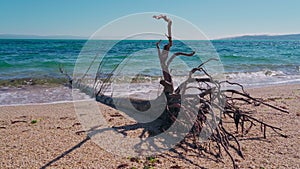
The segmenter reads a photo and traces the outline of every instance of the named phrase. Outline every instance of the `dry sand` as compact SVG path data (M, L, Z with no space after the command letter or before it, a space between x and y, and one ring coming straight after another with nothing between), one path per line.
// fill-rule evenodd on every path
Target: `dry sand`
M39 168L43 167L50 168L134 168L143 168L150 163L145 157L138 160L127 157L121 157L107 152L88 139L82 129L78 121L74 110L73 103L55 103L57 104L10 106L4 106L0 107L0 168ZM244 137L239 138L245 156L244 160L236 156L236 161L240 168L300 168L300 135L299 131L300 123L300 85L286 85L282 86L273 86L246 90L254 96L268 99L268 102L278 106L289 108L290 114L281 114L268 108L262 108L258 117L266 119L265 121L282 128L282 132L288 136L287 138L281 137L269 129L267 132L267 139L263 138L257 127L250 131L249 135ZM154 168L233 168L229 158L224 154L224 163L215 161L214 157L201 155L201 156L191 151L181 153L167 152L158 156L153 162ZM99 103L100 108L110 115L117 114L115 110ZM109 118L118 120L115 115ZM38 120L35 124L33 120Z

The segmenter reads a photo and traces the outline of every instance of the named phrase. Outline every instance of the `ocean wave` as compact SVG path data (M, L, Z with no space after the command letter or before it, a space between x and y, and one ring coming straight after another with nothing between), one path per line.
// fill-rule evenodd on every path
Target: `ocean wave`
M226 73L226 79L230 81L239 83L245 86L251 87L256 86L262 86L280 84L284 84L299 83L300 81L300 74L292 74L294 75L287 74L282 71L276 70L277 71L271 70L261 70L263 71L251 72L240 72Z
M224 55L220 57L231 59L241 58L245 56L233 55Z
M12 87L7 87L3 90L0 93L0 106L17 105L38 105L45 104L62 103L78 101L84 101L91 100L91 98L87 95L83 93L78 90L73 90L67 87L63 86L34 86L28 85L30 86L23 86L20 91L20 88Z
M286 74L284 72L280 71L266 70L261 70L263 71L251 72L237 72L229 73L225 73L226 77L230 79L243 78L247 78L264 77L281 76L285 76Z
M0 68L8 68L13 67L13 65L6 62L7 61L0 60Z
M264 62L268 61L272 61L270 62L273 63L277 61L281 61L279 58L279 60L275 58L267 57L254 57L239 55L220 55L221 59L226 62L226 61L230 61L231 63L231 61L243 63L247 62L252 63L256 63L258 61Z

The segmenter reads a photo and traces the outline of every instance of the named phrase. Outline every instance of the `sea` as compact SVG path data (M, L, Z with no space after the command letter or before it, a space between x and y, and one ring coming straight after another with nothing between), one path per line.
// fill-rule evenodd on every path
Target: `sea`
M98 76L105 79L109 74L115 74L115 78L122 78L138 73L153 80L155 87L160 88L158 81L161 76L161 72L156 47L156 41L152 40L124 40L120 41L112 40L95 40L91 41L85 40L19 39L0 39L0 105L30 104L41 103L61 102L74 100L71 90L65 82L66 76L59 72L59 68L62 68L71 76L81 68L78 64L85 64L88 70L90 64L96 64L96 69L93 73ZM179 75L204 62L211 57L218 59L218 68L210 67L208 71L212 70L212 74L216 70L224 75L225 80L239 83L247 87L257 87L281 84L300 84L300 40L226 40L198 41L174 41L171 53L196 51L196 54L192 57L179 57L175 59L171 69ZM86 95L82 94L79 90L75 90L77 100L90 98ZM83 69L80 71L84 72L87 70ZM143 84L136 85L141 87ZM167 42L163 41L162 45ZM93 74L89 75L93 78Z

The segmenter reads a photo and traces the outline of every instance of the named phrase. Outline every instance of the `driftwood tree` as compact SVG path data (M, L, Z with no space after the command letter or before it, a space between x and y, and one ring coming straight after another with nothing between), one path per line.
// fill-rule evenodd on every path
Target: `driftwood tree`
M169 57L170 50L173 44L172 39L172 20L165 15L161 15L157 16L152 16L156 19L162 19L167 22L168 32L167 36L168 42L161 51L160 46L161 40L157 42L156 46L164 79L159 82L164 88L164 93L167 99L167 103L164 118L165 122L169 121L174 122L180 108L188 118L185 119L189 119L189 117L191 106L197 106L198 110L198 114L194 125L189 134L186 138L191 137L196 148L203 145L199 141L199 136L202 130L207 125L206 121L210 118L207 116L211 116L212 124L216 124L216 127L208 126L211 130L210 142L214 144L219 148L215 156L218 157L222 157L222 153L224 150L231 159L234 168L237 168L235 161L229 149L233 149L240 157L244 158L239 142L235 134L225 129L223 122L224 117L228 117L231 118L235 125L237 133L240 125L241 127L241 134L247 134L252 127L257 124L261 125L261 130L263 134L266 139L266 131L268 127L284 137L286 136L278 132L282 129L266 123L256 118L251 111L243 109L242 105L252 105L257 106L264 105L281 112L288 113L287 110L268 104L259 99L251 97L248 93L246 93L242 85L236 83L232 83L228 81L217 81L205 71L204 67L207 62L213 61L217 59L210 59L205 62L201 63L198 67L194 68L190 71L188 79L181 84L178 88L174 89L172 78L169 67L175 57L180 56L193 56L195 52L188 53L178 52ZM241 90L222 89L222 84L237 85ZM186 90L190 88L196 88L201 92L198 94L187 94ZM204 75L202 78L192 77L197 72ZM190 104L181 105L182 98ZM195 82L198 83L198 86L189 85ZM200 103L194 103L195 99ZM246 122L249 127L245 128ZM218 113L221 112L222 116ZM183 142L188 140L184 139Z
M178 112L182 111L186 117L186 121L181 121L182 127L187 123L193 123L193 126L188 134L180 144L184 144L191 141L195 148L201 148L218 158L222 158L224 152L230 157L233 164L233 168L237 168L232 152L236 152L240 157L244 158L237 136L238 131L242 136L248 133L253 126L260 125L264 138L266 138L266 131L268 128L273 130L281 136L286 137L285 135L280 133L281 129L275 126L266 123L254 116L257 112L244 108L248 106L266 106L283 113L289 113L286 109L280 108L269 104L258 98L255 98L246 93L242 85L236 83L232 83L228 81L219 81L214 79L204 68L205 64L217 59L210 59L200 64L196 67L190 70L188 78L184 81L175 89L169 67L176 56L183 56L190 57L194 55L194 51L189 53L179 52L173 54L169 56L173 44L172 31L172 20L165 15L160 15L152 17L167 22L167 44L160 48L162 42L161 40L156 43L157 50L163 77L160 83L164 88L162 97L165 97L167 101L164 111L157 121L160 127L160 132L167 130L177 119ZM111 98L102 94L103 87L101 87L94 92L97 100L105 104L115 107ZM209 141L209 146L204 148L203 144L199 139L204 128L210 130ZM149 103L143 100L132 100L132 103L136 109L144 109ZM80 84L82 79L73 79L61 69L62 73L67 75L67 78L76 86L83 87ZM224 119L233 122L237 131L232 131L230 125L224 125ZM232 86L236 86L240 89L222 89L223 83ZM96 78L94 87L100 83L104 84L110 82L106 78L103 82L98 82L102 80L97 77ZM190 111L196 107L197 111L196 119L192 118L194 114ZM190 93L186 92L191 88L200 91L196 93ZM202 76L193 76L196 72ZM186 103L183 106L183 98ZM239 125L242 129L239 131ZM157 131L152 133L158 134ZM210 123L206 122L210 119ZM217 151L213 150L215 147Z

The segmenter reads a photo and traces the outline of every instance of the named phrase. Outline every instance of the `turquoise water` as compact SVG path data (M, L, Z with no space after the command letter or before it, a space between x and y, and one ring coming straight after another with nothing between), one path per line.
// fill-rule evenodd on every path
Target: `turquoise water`
M35 77L39 78L52 77L59 77L58 66L61 64L71 70L74 65L76 58L80 51L85 41L54 40L0 40L0 79L3 80L7 79L30 78Z
M256 82L260 80L264 82L265 79L274 80L277 84L279 81L286 82L297 82L300 75L300 41L290 40L292 41L235 41L226 40L222 41L211 41L222 62L226 74L229 79L236 80L240 82L249 83L249 78L255 77ZM64 77L58 72L58 68L61 64L71 75L73 70L76 60L86 42L85 40L18 40L2 39L0 42L0 80L6 80L28 78L57 78ZM154 49L156 41L136 40L129 40L120 42L108 51L105 58L106 59L103 71L109 74L116 64L133 53L138 53L139 57L135 57L135 61L130 63L134 69L138 69L143 66L142 62L152 63L157 62L157 52L152 50L143 54L137 52L150 48ZM171 52L183 51L188 52L192 50L201 51L192 58L181 58L191 67L199 65L203 48L209 42L203 41L175 41ZM107 46L117 41L93 41L94 45L88 51L87 55L93 56L105 52ZM160 70L159 67L143 71L144 74L151 76L160 75Z
M62 66L71 76L74 70L78 70L84 73L89 65L95 60L94 65L94 72L102 78L107 77L107 74L121 75L116 77L121 79L126 76L132 74L142 74L152 81L152 85L130 84L129 88L117 86L113 89L108 89L107 92L121 90L125 89L125 94L129 94L147 96L151 95L156 96L162 88L159 84L157 76L161 76L161 72L156 47L156 41L135 40L115 41L96 41L76 40L10 40L0 39L0 105L25 104L66 101L86 99L89 97L77 91L73 91L69 88L61 85L57 86L15 85L17 87L8 87L7 82L31 84L30 79L37 79L43 82L50 79L59 84L59 78L65 78L59 71L59 66ZM224 68L224 72L227 80L240 83L247 87L251 87L277 84L296 83L300 84L300 41L293 40L289 41L255 41L247 40L241 41L226 40L222 41L212 41L212 45L207 41L174 41L171 53L180 51L189 52L193 50L197 52L194 57L180 57L171 64L172 73L176 71L180 73L180 71L187 72L192 67L198 66L201 62L211 57L216 57L220 56L221 64L216 67L211 67L211 70L219 70L220 67ZM173 78L174 82L182 82L182 79ZM83 65L83 69L73 66L76 65ZM120 67L123 69L114 69Z

